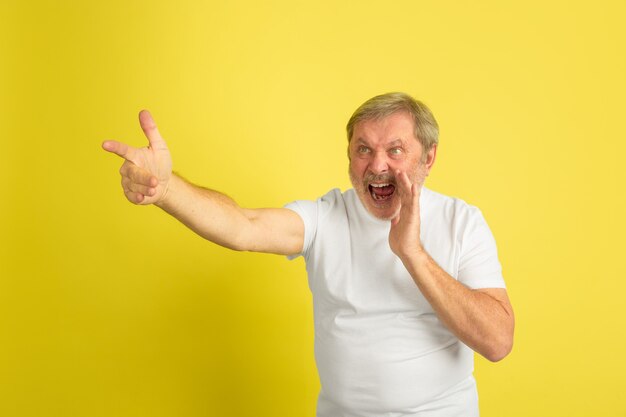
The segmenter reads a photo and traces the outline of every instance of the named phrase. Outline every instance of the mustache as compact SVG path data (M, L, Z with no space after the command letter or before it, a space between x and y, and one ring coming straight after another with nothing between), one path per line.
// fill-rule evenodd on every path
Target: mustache
M388 173L375 175L376 174L368 173L363 179L364 183L375 182L383 182L393 184L395 184L395 176L391 174Z

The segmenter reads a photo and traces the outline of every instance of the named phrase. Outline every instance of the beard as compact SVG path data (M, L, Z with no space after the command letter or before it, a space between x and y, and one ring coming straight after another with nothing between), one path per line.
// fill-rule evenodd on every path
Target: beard
M396 217L399 213L401 206L401 192L398 187L395 175L391 173L380 174L376 175L368 171L363 178L359 179L350 166L349 174L352 185L356 192L361 202L368 212L378 219L385 220L390 220ZM428 174L425 164L420 161L413 172L406 172L412 184L417 183L420 189L423 185ZM372 184L388 184L388 195L382 196L375 191Z

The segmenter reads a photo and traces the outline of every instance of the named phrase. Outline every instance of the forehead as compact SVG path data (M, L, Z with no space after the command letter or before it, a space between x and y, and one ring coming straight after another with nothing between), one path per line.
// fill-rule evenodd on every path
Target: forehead
M384 142L400 140L404 142L410 139L417 141L414 131L414 123L412 118L407 112L397 112L383 118L363 120L357 123L354 128L352 136L352 141L358 141L367 143L384 141Z

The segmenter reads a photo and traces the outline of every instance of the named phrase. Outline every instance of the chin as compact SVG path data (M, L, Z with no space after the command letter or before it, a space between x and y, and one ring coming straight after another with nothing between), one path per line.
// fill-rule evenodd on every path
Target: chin
M360 199L367 211L375 217L381 220L390 220L397 216L400 208L395 202L395 198L383 204L378 203L374 201L369 193L365 193L363 194L359 193Z
M399 210L396 209L392 210L384 210L367 208L370 213L371 214L375 217L381 220L386 220L390 221L391 220L395 217L397 216Z

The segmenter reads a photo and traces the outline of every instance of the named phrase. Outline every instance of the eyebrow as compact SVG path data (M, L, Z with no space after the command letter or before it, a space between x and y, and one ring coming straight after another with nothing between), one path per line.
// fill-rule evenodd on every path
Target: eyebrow
M386 145L389 147L393 147L402 146L404 145L404 141L402 139L398 138ZM370 146L368 142L362 138L358 138L356 141L359 143L369 147Z

